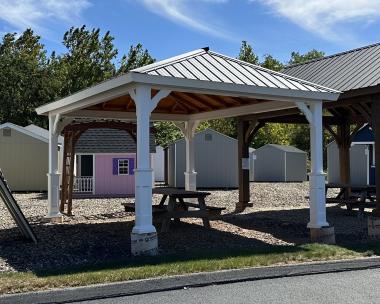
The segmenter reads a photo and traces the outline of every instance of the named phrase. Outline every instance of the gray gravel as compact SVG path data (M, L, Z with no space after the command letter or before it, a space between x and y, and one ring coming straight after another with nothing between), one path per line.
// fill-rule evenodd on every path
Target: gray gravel
M130 232L133 226L133 214L124 212L121 203L134 200L125 198L113 199L77 199L73 201L73 217L65 216L62 224L47 223L44 219L47 203L46 194L30 193L28 194L14 194L21 208L33 226L39 240L37 245L26 243L21 239L18 231L4 206L0 202L0 271L19 271L66 267L70 265L91 265L113 260L130 259ZM251 200L254 204L254 208L249 208L242 214L233 214L234 205L238 198L238 190L213 190L207 201L209 205L227 207L221 219L212 221L212 230L205 230L200 219L187 219L171 225L170 233L159 234L159 245L161 253L177 253L192 250L202 250L215 251L228 248L259 248L270 245L300 244L308 242L308 233L306 227L308 219L308 183L259 183L251 184ZM360 222L355 215L337 206L333 206L328 208L328 220L336 229L338 242L357 241L361 235ZM154 196L154 200L157 204L160 197Z

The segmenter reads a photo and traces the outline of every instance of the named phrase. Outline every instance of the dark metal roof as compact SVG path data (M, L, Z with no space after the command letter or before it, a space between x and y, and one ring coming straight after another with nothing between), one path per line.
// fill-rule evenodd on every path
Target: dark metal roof
M337 93L336 91L313 83L274 71L211 51L206 48L187 53L132 70L134 72L145 74L187 79L209 81L216 82L273 88L278 88L291 90L321 92Z
M357 89L376 86L380 84L380 43L356 49L314 60L302 64L292 65L287 67L282 71L285 74L299 78L344 92Z
M121 130L111 129L89 129L83 133L77 142L75 149L77 153L136 153L136 145L133 139L130 134L125 131ZM154 134L150 133L150 152L155 154L155 139Z

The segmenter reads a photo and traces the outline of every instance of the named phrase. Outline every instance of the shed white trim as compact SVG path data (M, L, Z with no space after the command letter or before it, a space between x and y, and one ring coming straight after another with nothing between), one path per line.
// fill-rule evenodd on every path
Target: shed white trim
M10 128L26 135L32 137L36 139L44 142L47 143L49 142L48 138L46 138L37 134L18 125L11 123L8 122L0 125L0 130L6 128Z

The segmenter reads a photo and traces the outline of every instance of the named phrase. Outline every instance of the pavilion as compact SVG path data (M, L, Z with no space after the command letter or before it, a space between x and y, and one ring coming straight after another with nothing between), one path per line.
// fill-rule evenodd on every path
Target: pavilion
M257 119L258 115L262 118L271 113L270 117L278 115L284 111L301 111L310 126L311 165L310 182L310 218L308 226L311 230L322 231L329 225L326 219L325 194L325 178L323 170L322 123L322 104L338 100L340 92L332 89L244 62L216 53L204 48L161 61L133 70L126 74L106 81L62 99L37 108L37 114L49 116L48 218L58 219L62 216L59 211L59 176L56 150L58 136L65 126L78 118L124 120L137 121L137 157L135 201L136 208L135 225L132 231L132 254L154 254L157 250L157 234L152 222L152 172L149 161L149 131L150 121L161 120L173 121L183 131L186 141L186 159L185 188L189 190L196 190L196 172L194 166L194 154L193 139L195 130L200 121L228 117L246 117L239 120L238 128L239 146L239 201L236 209L241 210L249 205L249 166L247 166L248 146L250 140L261 126Z

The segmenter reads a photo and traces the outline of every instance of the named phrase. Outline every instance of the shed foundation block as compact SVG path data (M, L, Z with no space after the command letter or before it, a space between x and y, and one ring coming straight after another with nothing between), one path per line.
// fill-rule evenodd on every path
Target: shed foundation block
M157 234L156 232L148 233L133 233L132 231L131 236L131 251L132 255L137 256L142 255L149 256L153 256L158 254L158 241Z
M326 244L335 244L335 232L334 227L330 226L329 227L315 228L310 228L310 234L311 242Z
M44 217L47 222L56 223L62 223L63 221L63 216L61 215L54 215L50 216L48 215Z

